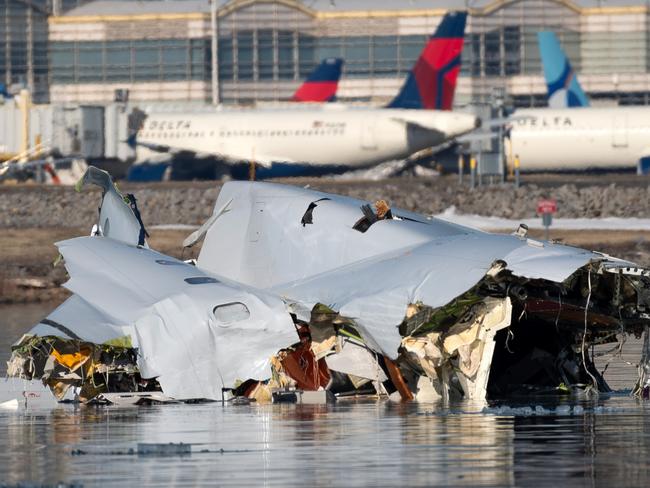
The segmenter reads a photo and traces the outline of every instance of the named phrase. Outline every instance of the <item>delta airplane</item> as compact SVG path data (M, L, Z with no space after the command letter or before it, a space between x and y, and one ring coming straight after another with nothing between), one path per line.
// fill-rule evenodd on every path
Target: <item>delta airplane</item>
M540 49L548 91L550 108L515 110L509 135L509 164L513 163L515 158L519 158L521 171L571 170L592 169L631 169L636 167L639 173L646 173L650 168L650 107L591 107L554 33L544 32L539 34Z
M548 107L555 108L584 107L589 106L589 101L580 84L575 73L554 32L544 31L546 32L538 32L538 42L547 89L548 97Z
M138 161L151 157L153 152L164 152L192 157L216 157L235 167L253 161L259 165L257 177L312 175L335 173L370 166L389 160L402 159L425 148L438 145L448 139L469 132L478 126L478 120L474 115L450 111L460 64L466 18L466 12L454 12L446 15L427 44L396 98L386 108L354 108L337 105L323 105L316 108L297 108L241 110L228 110L199 114L174 113L149 115L131 142L138 146Z

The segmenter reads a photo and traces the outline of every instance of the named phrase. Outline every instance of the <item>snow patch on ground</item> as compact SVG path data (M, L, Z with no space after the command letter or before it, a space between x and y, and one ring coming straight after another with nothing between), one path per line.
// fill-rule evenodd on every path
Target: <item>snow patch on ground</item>
M466 214L458 213L455 207L451 206L441 213L433 216L439 219L461 225L477 229L489 231L500 230L516 230L521 223L525 224L531 229L544 229L541 217L521 219L509 219L491 216L484 216L473 214ZM552 224L551 229L574 230L611 230L650 231L650 218L635 218L607 217L605 218L554 218ZM195 231L199 226L186 224L161 224L148 227L153 230L174 230Z
M544 229L541 217L521 219L509 219L491 216L482 216L474 214L465 214L457 213L456 207L452 206L441 213L433 216L439 219L461 225L483 230L505 230L509 229L516 230L521 223L525 224L531 229ZM650 218L635 218L608 217L604 218L553 218L551 229L574 230L623 230L650 231Z

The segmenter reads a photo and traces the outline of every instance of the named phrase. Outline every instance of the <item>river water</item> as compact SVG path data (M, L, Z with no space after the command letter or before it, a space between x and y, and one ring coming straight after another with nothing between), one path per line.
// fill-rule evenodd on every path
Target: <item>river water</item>
M541 397L495 402L487 406L461 403L446 407L439 405L341 401L333 405L223 406L219 403L138 407L103 407L60 405L55 408L0 410L0 485L53 485L59 482L87 486L131 486L141 483L160 486L490 486L649 486L648 463L650 456L650 403L632 399L627 390L596 398ZM7 360L9 344L51 309L52 305L0 309L0 327L3 332L0 359ZM165 447L172 453L145 452L161 448L141 444L185 444Z

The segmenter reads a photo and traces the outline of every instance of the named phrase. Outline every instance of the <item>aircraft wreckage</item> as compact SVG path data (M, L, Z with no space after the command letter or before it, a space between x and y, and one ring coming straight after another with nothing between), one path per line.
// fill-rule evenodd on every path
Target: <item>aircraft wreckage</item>
M464 397L473 400L559 388L609 390L590 355L591 345L617 342L624 334L646 335L635 392L647 396L649 380L650 272L629 262L573 247L530 239L523 227L511 235L491 234L389 207L382 200L373 206L357 200L296 187L254 182L227 182L220 191L212 216L183 243L189 247L204 239L197 261L183 262L150 249L134 196L120 194L107 174L91 166L78 185L93 183L104 188L98 219L90 235L56 243L70 277L65 286L74 294L14 345L7 375L44 382L59 399L72 393L79 401L108 402L127 397L134 401L254 399L263 403L317 391L324 398L367 395L426 401Z

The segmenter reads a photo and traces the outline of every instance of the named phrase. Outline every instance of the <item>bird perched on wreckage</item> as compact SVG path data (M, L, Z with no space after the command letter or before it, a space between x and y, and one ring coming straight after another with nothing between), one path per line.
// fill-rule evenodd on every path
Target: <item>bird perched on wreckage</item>
M218 400L240 395L267 402L286 390L326 390L329 396L367 395L426 400L459 396L475 400L517 392L557 388L559 384L605 390L608 386L589 358L589 344L615 341L618 334L647 332L650 321L650 272L633 264L598 253L515 235L490 234L394 208L382 201L374 210L362 201L296 187L254 182L228 182L221 188L212 217L184 242L188 247L204 239L196 264L187 263L147 248L143 225L106 173L91 167L79 184L93 183L103 188L99 217L92 236L75 238L57 243L71 279L64 285L74 294L14 345L8 375L45 381L60 398L74 390L82 401L110 401L125 391L143 399ZM648 387L647 365L637 383L638 392Z

